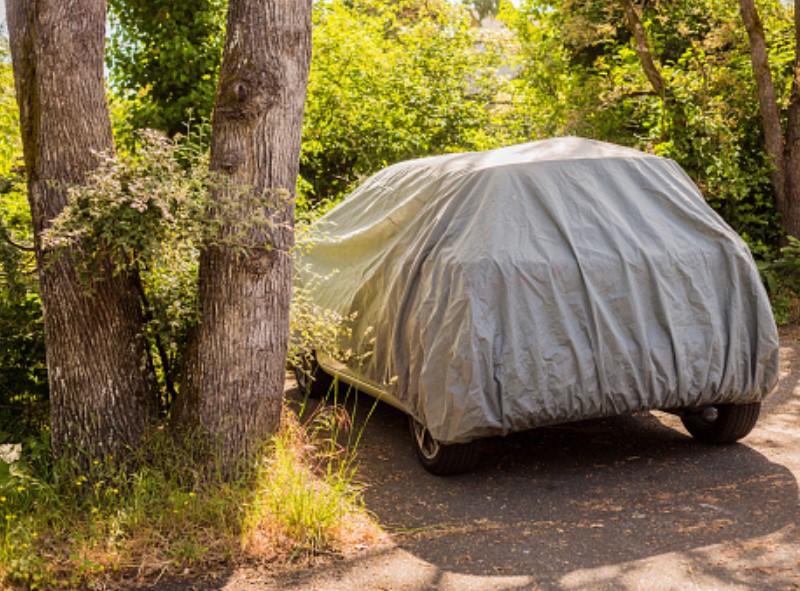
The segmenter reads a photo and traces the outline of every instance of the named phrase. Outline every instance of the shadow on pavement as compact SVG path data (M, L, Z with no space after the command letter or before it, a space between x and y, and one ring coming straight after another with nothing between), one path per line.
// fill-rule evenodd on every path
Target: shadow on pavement
M430 475L417 463L403 413L361 395L358 408L349 405L357 431L372 410L358 449L366 506L391 535L393 544L345 559L325 562L317 568L284 573L267 581L241 572L226 573L213 583L159 585L159 591L279 589L283 591L325 590L450 591L638 591L698 589L720 591L800 589L800 501L798 497L800 401L797 392L800 375L800 331L782 332L782 378L778 390L767 399L758 428L743 444L720 447L699 445L681 430L677 418L659 413L646 413L536 430L490 441L485 462L474 474L443 478Z
M740 577L702 550L719 543L739 543L746 554L748 542L780 530L797 533L800 520L797 482L791 471L744 444L720 447L700 445L669 424L675 418L647 413L536 430L491 441L486 460L475 474L442 478L429 475L416 462L402 413L380 404L371 417L359 450L361 480L366 484L365 503L401 548L443 572L499 577L531 576L539 589L581 588L580 571L592 570L592 580L597 584L598 569L627 565L659 555L681 552L678 568L706 569L718 581L728 579L733 583ZM618 583L625 569L613 568L608 574Z

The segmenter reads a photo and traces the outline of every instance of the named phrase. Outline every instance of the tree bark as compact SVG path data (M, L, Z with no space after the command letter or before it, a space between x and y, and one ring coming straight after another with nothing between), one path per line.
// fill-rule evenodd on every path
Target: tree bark
M747 32L750 46L750 52L762 122L766 151L773 165L770 177L776 201L776 205L784 224L790 217L787 207L787 180L784 149L784 136L781 126L780 114L772 76L769 65L765 36L762 23L753 0L739 0L740 13ZM797 83L797 74L795 74L792 103L796 103ZM788 145L786 156L791 157L792 148ZM797 70L797 61L795 61L795 73ZM793 231L789 234L797 235Z
M221 239L206 248L201 257L200 274L201 319L188 347L183 386L173 416L178 429L199 429L208 434L227 470L232 470L237 460L250 456L279 426L288 342L288 318L292 268L290 251L293 245L294 192L298 171L301 128L311 49L311 0L230 0L228 11L226 41L212 125L211 166L227 183L214 189L213 198L223 212L228 209L224 203L245 187L250 194L237 205L235 221L223 229ZM243 231L246 237L246 251L233 247L224 240ZM268 226L251 227L247 221L264 215L272 221Z
M97 261L107 276L93 281L89 291L76 272L74 261L82 255L77 249L51 263L42 245L42 232L66 204L66 185L85 182L86 173L97 165L96 153L113 149L109 114L105 94L103 70L103 53L105 30L105 2L101 0L5 0L23 144L45 322L45 337L51 404L53 450L58 456L99 458L138 444L155 409L156 392L149 355L141 330L141 310L132 276L112 275L110 265Z

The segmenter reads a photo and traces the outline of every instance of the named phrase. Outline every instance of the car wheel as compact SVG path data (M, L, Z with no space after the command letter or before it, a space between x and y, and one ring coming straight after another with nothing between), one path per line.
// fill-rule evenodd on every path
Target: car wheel
M474 441L462 444L443 444L434 439L426 427L412 417L409 417L409 425L417 457L427 471L436 475L452 475L470 471L476 467L481 458L481 441Z
M303 354L299 364L294 364L293 369L299 391L305 396L309 398L321 399L327 395L333 385L333 380L318 364L315 353Z
M694 438L705 443L722 444L732 443L744 437L752 430L756 423L760 412L760 402L745 404L723 404L695 409L688 409L682 414L681 419L685 427Z

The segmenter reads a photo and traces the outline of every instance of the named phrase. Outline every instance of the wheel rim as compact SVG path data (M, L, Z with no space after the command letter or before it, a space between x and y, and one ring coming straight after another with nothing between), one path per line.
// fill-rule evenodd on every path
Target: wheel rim
M719 409L715 406L710 406L701 409L693 415L704 424L709 426L714 425L717 421L719 417Z
M417 446L420 452L426 459L431 460L435 458L439 452L440 448L439 444L430 434L427 428L416 420L412 419L413 430Z

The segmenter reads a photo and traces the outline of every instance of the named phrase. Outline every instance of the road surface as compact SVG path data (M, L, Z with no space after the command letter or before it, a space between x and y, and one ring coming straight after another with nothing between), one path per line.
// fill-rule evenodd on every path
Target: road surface
M782 374L779 388L765 401L759 425L741 444L722 447L699 445L686 434L677 418L657 412L538 430L494 441L479 472L445 479L428 475L415 460L403 415L387 406L379 406L368 423L359 453L366 504L388 534L386 543L356 551L344 558L329 559L312 568L299 568L277 575L245 569L223 575L212 581L163 585L161 589L245 591L266 590L297 591L513 591L800 591L800 382L800 328L782 330Z

